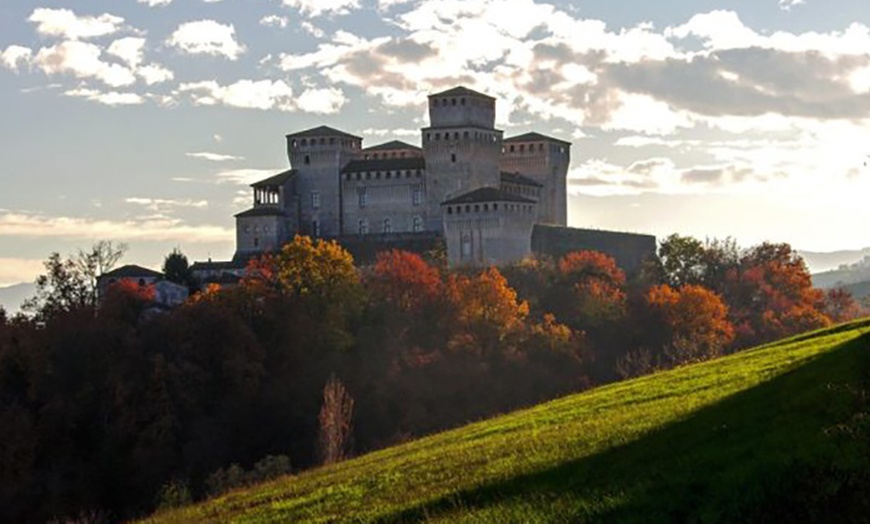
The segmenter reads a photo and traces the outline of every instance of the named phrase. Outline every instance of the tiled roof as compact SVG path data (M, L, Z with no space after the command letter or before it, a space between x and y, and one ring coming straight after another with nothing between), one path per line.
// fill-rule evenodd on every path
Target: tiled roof
M535 132L530 132L524 134L512 137L506 138L502 141L505 143L518 142L555 142L563 144L571 145L571 143L563 140L548 136Z
M493 187L483 187L448 200L441 203L441 205L448 205L472 203L491 202L509 202L526 203L530 204L535 203L534 201L520 196L514 195Z
M251 187L275 186L282 185L294 176L296 175L297 171L292 169L288 170L268 178L251 184Z
M371 171L403 170L414 169L425 169L425 159L421 157L407 157L405 158L396 158L357 160L350 161L341 171L343 173L351 173Z
M458 86L442 92L436 93L429 95L430 97L453 96L475 96L482 97L490 99L494 99L494 97L472 90L462 86Z
M394 140L389 142L369 147L363 149L364 152L373 151L398 150L401 149L410 149L419 151L421 148L398 140Z
M125 265L108 272L101 275L101 277L118 278L163 278L163 274L159 272L136 265L129 264L131 265Z
M236 218L250 217L263 216L284 216L285 214L282 209L274 206L258 206L242 212L235 215Z
M289 138L299 138L327 136L338 136L357 139L361 140L362 138L327 126L320 126L318 127L286 135Z
M500 174L502 183L509 183L513 184L533 186L538 187L542 187L544 185L530 178L525 176L518 173L502 172Z

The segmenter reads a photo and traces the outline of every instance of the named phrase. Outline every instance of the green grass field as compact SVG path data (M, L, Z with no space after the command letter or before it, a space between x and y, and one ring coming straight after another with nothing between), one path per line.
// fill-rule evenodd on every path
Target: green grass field
M870 520L870 451L867 395L870 378L870 333L870 321L864 321L797 337L723 358L600 388L370 454L343 463L287 477L178 510L153 516L148 522L633 522L829 522Z

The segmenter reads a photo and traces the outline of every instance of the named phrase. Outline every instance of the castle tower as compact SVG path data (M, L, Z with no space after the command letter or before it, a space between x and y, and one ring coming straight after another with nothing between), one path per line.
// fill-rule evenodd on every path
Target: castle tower
M429 109L430 127L422 129L422 139L426 168L427 230L443 230L441 215L441 203L451 198L482 187L498 188L500 184L499 164L502 144L502 131L495 129L495 98L462 87L458 87L429 96Z
M527 133L522 135L505 139L501 161L501 170L510 173L519 173L542 185L538 202L538 223L567 226L567 173L570 160L571 143L537 133Z
M320 126L309 130L287 135L287 149L289 161L296 175L296 193L298 197L298 232L315 237L332 237L341 234L341 200L340 171L347 163L361 155L362 138L325 126Z

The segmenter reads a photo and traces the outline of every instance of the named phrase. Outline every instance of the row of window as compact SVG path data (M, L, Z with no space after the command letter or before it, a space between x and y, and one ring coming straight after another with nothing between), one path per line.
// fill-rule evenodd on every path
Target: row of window
M478 132L474 132L473 135L468 131L464 131L461 133L457 131L451 133L446 131L443 135L443 141L455 140L454 141L462 139L464 140L468 140L472 138L479 141L487 141L496 142L498 139L497 135L490 133ZM428 131L425 135L425 141L429 142L433 140L438 141L442 141L442 133L438 132L432 133Z
M368 194L366 189L366 187L358 188L358 205L361 209L367 207L368 203ZM422 204L423 194L421 187L414 187L412 191L412 203L414 206L418 206Z
M450 215L454 214L471 213L490 212L490 210L494 212L499 211L499 203L493 203L491 204L486 203L482 204L471 204L447 206L447 214ZM501 209L505 211L511 212L532 213L532 205L503 203Z
M384 218L381 224L381 233L387 234L393 232L393 226L391 218ZM423 229L423 222L421 217L416 216L412 218L411 229L414 232L421 232ZM358 234L362 235L369 234L369 223L367 219L360 219L358 222Z
M397 179L402 178L403 174L406 179L411 178L413 174L414 178L419 178L422 176L422 172L419 168L413 171L411 170L384 171L380 171L360 173L361 172L353 173L345 173L345 180L351 181L354 177L358 181L363 179L368 180L373 179L381 179L383 174L384 179L396 178Z
M362 157L366 160L372 159L375 160L379 159L400 158L407 158L407 151L403 150L399 150L401 151L396 151L380 153L367 153Z
M463 106L467 105L467 100L464 96L459 98L431 98L431 107L437 107L441 106L445 107L450 106ZM485 107L494 107L494 101L490 100L486 101L472 97L470 105L477 105Z
M517 152L522 153L527 152L536 152L534 151L543 152L545 149L545 143L530 143L528 144L511 144L508 146L502 148L502 153L513 153ZM563 154L565 153L565 146L558 146L554 144L551 144L551 151L555 152L557 151Z
M532 197L536 197L540 194L538 188L527 186L516 185L510 184L506 184L501 187L506 193Z
M245 227L244 225L244 231L245 233L249 233L253 230L254 233L258 233L262 230L263 232L268 233L270 232L270 226L266 225L265 224L262 228L258 225L253 226L253 229L250 225L246 225Z
M291 146L294 147L300 146L302 147L320 145L335 145L339 144L344 147L349 147L358 149L361 148L361 141L357 140L343 138L339 139L335 137L321 137L319 138L313 138L309 139L303 138L298 140L293 138L291 141Z

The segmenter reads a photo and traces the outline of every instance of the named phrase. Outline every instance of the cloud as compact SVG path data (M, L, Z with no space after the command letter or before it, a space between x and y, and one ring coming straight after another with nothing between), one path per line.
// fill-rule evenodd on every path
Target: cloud
M232 24L228 25L221 24L213 20L201 20L181 24L169 38L166 43L188 54L203 54L215 56L221 56L234 61L245 51L245 47L235 40L235 29Z
M297 108L301 111L318 114L334 114L340 111L347 101L347 99L342 91L336 88L308 88L299 97L297 103Z
M212 106L219 105L233 107L266 110L273 109L288 112L298 111L321 114L329 114L337 112L343 107L347 100L343 92L336 88L307 88L297 98L291 86L282 80L256 80L243 79L231 84L223 86L214 81L204 81L192 83L184 83L179 86L178 93L189 93L195 105Z
M62 42L50 47L44 47L40 49L32 60L32 64L48 75L67 73L79 78L95 78L112 87L119 87L131 85L136 81L135 75L129 68L113 63L109 63L101 60L102 51L99 46L89 43L73 40Z
M265 26L270 26L283 28L287 27L290 19L284 16L273 15L269 15L261 18L258 24Z
M174 73L165 67L155 64L148 64L137 69L136 74L138 76L148 85L152 85L169 81L174 78Z
M97 16L78 16L72 10L66 9L36 8L27 20L36 24L36 30L40 35L58 37L74 40L92 38L112 34L122 30L124 18L108 14L104 14Z
M184 208L188 208L203 209L208 207L208 202L204 200L178 199L158 199L142 197L132 197L124 199L126 203L134 204L143 206L157 213L161 213L171 209Z
M9 69L14 71L18 71L20 67L28 65L32 59L32 50L26 47L15 45L10 45L0 53L0 64Z
M302 14L307 16L316 17L324 15L343 15L360 8L359 0L283 0L283 5L297 9Z
M106 52L110 55L118 57L132 69L136 69L143 60L144 48L146 42L145 38L133 37L125 37L112 42Z
M244 157L230 155L226 155L208 152L190 152L185 155L192 158L197 158L217 162L231 161L244 160Z
M788 11L794 6L806 4L804 0L779 0L779 5L781 9Z
M33 282L39 274L44 271L43 261L38 259L12 258L6 258L0 257L0 287L23 282Z
M165 6L171 4L172 0L137 0L138 3L145 4L150 7L161 6Z
M129 242L144 241L172 241L190 243L208 243L233 241L234 233L233 229L211 225L190 225L179 219L164 217L150 217L126 220L111 220L80 217L54 216L6 211L0 211L0 237L13 238L62 238L91 241L96 238Z
M137 105L144 103L145 99L141 96L135 93L124 93L112 91L108 92L103 92L94 89L80 88L65 91L64 95L72 97L84 98L90 101L112 106Z

